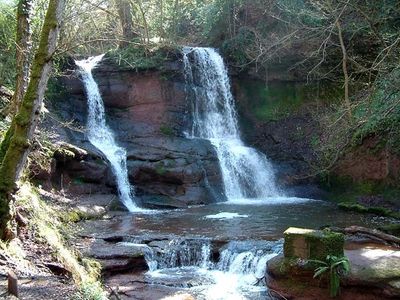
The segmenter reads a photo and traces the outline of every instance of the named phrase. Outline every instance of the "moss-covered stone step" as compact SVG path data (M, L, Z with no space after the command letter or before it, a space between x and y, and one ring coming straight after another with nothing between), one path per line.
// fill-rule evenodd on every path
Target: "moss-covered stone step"
M284 254L285 258L297 258L306 259L325 260L328 255L343 256L344 240L344 234L333 232L329 230L316 230L291 227L284 232Z

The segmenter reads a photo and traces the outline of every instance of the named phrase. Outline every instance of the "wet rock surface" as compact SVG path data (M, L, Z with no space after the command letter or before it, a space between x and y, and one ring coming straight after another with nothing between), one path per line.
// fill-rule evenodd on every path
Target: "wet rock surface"
M121 231L96 235L96 237L88 236L88 231L84 230L81 235L80 245L84 256L95 258L102 265L102 277L105 284L113 292L110 299L126 299L139 299L143 300L162 299L166 297L173 297L170 299L192 299L191 292L199 291L215 284L212 278L205 275L206 269L199 269L203 264L206 257L209 264L214 264L221 260L221 254L227 251L236 252L252 251L252 253L262 255L257 251L268 252L273 251L275 243L270 243L266 241L256 240L230 243L216 239L167 234L162 235L149 233L130 235ZM210 254L204 254L204 245L210 245ZM223 262L228 265L231 261L228 256ZM250 260L254 256L247 254ZM97 221L88 221L92 223ZM240 257L239 255L232 258Z
M274 168L279 183L286 188L287 194L305 198L324 199L327 195L319 186L315 176L308 176L314 172L312 165L318 163L313 144L320 133L319 125L306 105L315 102L315 93L303 91L306 83L299 81L286 81L283 77L275 81L270 77L267 82L243 77L232 78L235 97L237 104L243 137L246 143L266 154L270 160L274 162Z
M179 70L179 63L167 64L164 71L146 71L139 74L134 71L118 70L104 62L94 72L105 106L108 124L114 132L118 144L127 150L127 164L130 182L135 186L135 192L141 205L153 208L179 208L194 204L204 204L224 200L221 174L216 153L210 142L205 140L185 138L184 132L190 128L191 121L190 102L185 95L185 86L183 76ZM53 103L52 108L63 120L74 125L64 129L66 143L60 144L60 150L55 152L52 180L54 186L72 194L108 194L116 192L115 180L108 164L103 155L88 142L83 130L77 128L85 128L87 111L87 102L82 84L76 74L72 73L71 76L60 79L59 84L65 92Z

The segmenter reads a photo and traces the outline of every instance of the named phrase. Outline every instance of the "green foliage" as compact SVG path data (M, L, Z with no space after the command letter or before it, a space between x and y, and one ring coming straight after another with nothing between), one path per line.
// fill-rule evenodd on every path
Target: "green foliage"
M309 260L309 262L319 265L320 266L315 269L314 278L321 276L326 273L330 274L329 275L329 289L331 297L335 297L339 294L340 290L340 277L348 274L350 270L350 264L348 258L344 256L340 257L334 256L329 254L324 261L318 260Z
M241 110L249 111L256 117L258 121L265 121L278 120L289 116L294 113L303 106L313 103L319 103L323 104L335 102L337 98L337 88L328 84L321 87L313 85L286 83L270 82L267 87L264 82L260 81L240 79L238 83L240 91L242 94L243 102L240 102Z
M99 282L85 282L80 285L79 292L71 297L74 300L105 300L107 299L106 295Z
M228 25L230 17L229 14L229 8L236 0L216 0L212 1L202 9L203 27L203 36L212 43L219 40L219 41L224 39L227 32Z
M399 237L400 237L400 224L398 223L394 224L390 224L379 227L378 229L385 232L386 233Z
M150 19L150 25L153 29L154 34L174 42L185 43L189 40L189 41L197 39L201 36L201 31L204 24L204 10L207 5L214 2L213 0L198 0L194 1L186 0L182 0L178 2L174 1L164 1L164 15L161 17L159 10L158 2L157 2L155 11L153 11L153 15Z
M156 47L150 50L143 46L130 46L120 49L113 50L107 53L107 57L114 63L121 68L134 69L138 70L153 69L160 69L165 61L169 59L170 55L176 51L176 48L166 47Z
M163 135L168 136L173 136L174 134L174 130L170 127L167 125L164 124L160 126L160 131Z
M160 163L156 165L156 169L155 170L157 174L161 176L166 175L164 174L168 171L167 170L164 165L163 163Z
M321 11L320 11L311 5L307 3L303 0L277 0L277 7L282 11L282 15L287 19L295 19L299 22L304 24L304 25L316 27L323 25L326 19L326 15L321 14Z
M400 135L400 107L399 103L400 95L400 89L399 85L400 81L400 65L399 65L389 73L381 76L377 83L371 96L367 99L359 104L354 112L354 115L357 121L356 122L361 125L355 131L353 138L353 143L357 145L361 143L365 137L372 135L381 135L384 139L382 146L389 146L391 150L400 154L400 139L398 138Z
M222 52L227 59L236 66L243 68L244 67L249 64L250 60L246 53L246 48L254 42L254 33L246 27L240 27L238 34L231 38L224 41L221 48Z
M15 46L16 24L15 17L16 15L15 8L16 10L15 3L2 1L0 4L0 85L4 85L12 89L15 83L14 81L16 73L15 72L16 65L15 62L15 53L16 49Z
M348 211L352 211L360 213L368 213L386 217L390 217L398 219L400 219L400 213L391 210L391 209L383 207L377 206L367 207L363 205L356 203L342 202L338 204L338 208Z

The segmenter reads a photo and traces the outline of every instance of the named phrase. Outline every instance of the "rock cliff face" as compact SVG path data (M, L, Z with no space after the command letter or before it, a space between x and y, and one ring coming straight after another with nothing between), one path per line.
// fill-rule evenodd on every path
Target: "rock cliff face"
M246 142L267 155L275 164L276 173L279 183L286 188L288 194L300 197L320 199L326 196L324 191L319 188L317 180L308 174L312 173L311 165L316 162L316 156L312 144L313 138L319 135L320 130L310 111L306 107L308 103L313 103L316 94L313 89L308 87L302 82L284 81L284 78L277 81L266 82L242 76L234 78L233 85L243 134Z
M379 137L369 137L364 139L363 143L353 151L345 154L343 158L339 161L334 170L335 173L340 176L348 176L355 182L364 182L368 181L373 182L384 182L393 185L400 176L400 157L396 154L391 152L387 147L383 147L378 144L382 141Z
M277 175L282 185L286 185L296 196L322 199L329 196L329 192L333 191L332 187L325 191L319 188L321 181L314 174L320 163L317 149L324 131L317 117L341 97L341 90L334 86L313 84L307 85L303 82L284 81L284 77L277 81L265 82L243 76L234 78L234 89L243 132L246 142L264 153L276 163ZM380 194L384 186L397 187L400 174L400 157L388 144L384 136L371 136L365 138L359 145L348 148L344 154L340 157L330 171L330 175L341 189L361 194L359 196L370 196L371 191L351 191L360 184L365 184L371 187L381 187Z
M105 61L94 72L94 76L101 92L105 106L108 124L114 132L118 144L127 150L127 163L130 182L134 185L138 199L146 206L159 207L181 207L192 204L207 203L224 200L222 179L216 154L211 144L207 140L185 138L184 132L189 129L191 120L190 101L186 98L184 80L179 63L166 63L162 72L156 70L137 73L132 70L120 70ZM83 130L76 130L76 128L85 128L87 111L87 102L82 83L76 74L72 72L71 76L60 79L59 83L65 91L61 96L53 100L53 110L66 122L72 122L73 126L67 126L66 130L67 142L83 149L85 154L70 155L70 146L55 157L55 170L52 181L67 191L74 193L108 193L115 189L115 182L103 155L88 142Z

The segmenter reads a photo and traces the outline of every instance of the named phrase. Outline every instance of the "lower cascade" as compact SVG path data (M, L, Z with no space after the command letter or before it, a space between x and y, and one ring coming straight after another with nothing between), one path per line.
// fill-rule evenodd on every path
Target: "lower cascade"
M92 73L92 69L100 62L104 55L98 55L100 56L91 57L85 60L75 61L76 65L80 68L80 73L87 93L88 103L87 136L91 144L93 145L103 153L110 163L113 172L115 176L120 199L127 209L131 212L140 210L135 204L133 190L129 182L126 161L126 153L125 149L117 145L112 131L106 124L104 104L100 94L98 86L93 77Z
M146 261L150 269L146 275L151 283L177 287L187 290L198 299L210 300L241 299L265 299L267 292L264 282L267 261L282 251L282 241L231 241L217 251L213 251L213 246L211 240L195 239L176 239L169 242L164 249L155 248L144 245Z
M215 147L219 160L223 178L226 196L230 200L249 198L261 198L283 196L275 182L275 178L272 166L265 156L252 148L245 146L240 137L236 112L227 71L221 56L213 48L189 47L184 47L183 52L184 69L185 79L188 87L187 94L193 101L193 123L190 133L190 137L208 139Z

